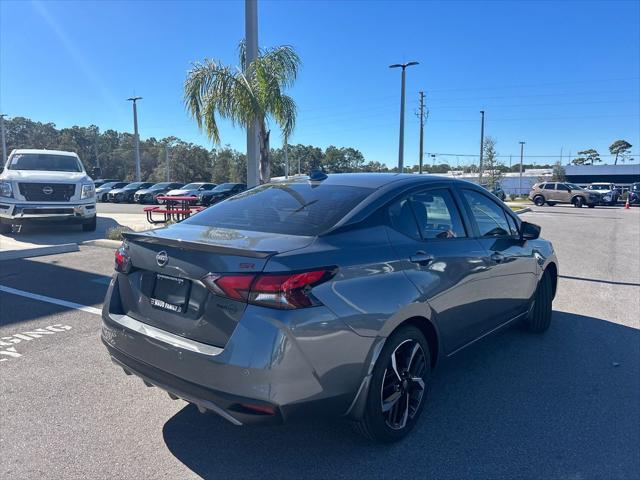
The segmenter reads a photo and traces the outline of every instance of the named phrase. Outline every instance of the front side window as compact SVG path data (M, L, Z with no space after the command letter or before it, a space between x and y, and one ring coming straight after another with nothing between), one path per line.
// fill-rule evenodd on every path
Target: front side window
M484 237L507 236L511 235L511 229L507 221L506 212L496 203L484 195L475 191L465 189L463 191L479 230L480 236Z
M559 183L558 185L557 183L557 190L564 191L568 191L568 189L567 185Z
M42 154L14 154L11 158L8 169L13 170L48 171L75 172L82 172L82 168L77 158L73 156L64 155Z

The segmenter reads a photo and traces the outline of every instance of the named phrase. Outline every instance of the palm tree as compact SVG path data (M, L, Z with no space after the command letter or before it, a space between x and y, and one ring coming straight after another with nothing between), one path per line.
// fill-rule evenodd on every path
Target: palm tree
M209 59L195 63L188 73L184 88L184 98L187 108L198 124L216 144L220 144L220 138L217 117L228 119L235 125L246 126L257 119L258 123L260 143L260 179L262 184L270 180L269 136L270 138L269 119L273 119L280 128L284 137L290 136L295 126L296 114L296 106L294 100L283 92L287 88L292 86L297 76L300 60L293 48L287 45L259 51L257 59L247 65L244 40L239 45L240 67L230 67Z

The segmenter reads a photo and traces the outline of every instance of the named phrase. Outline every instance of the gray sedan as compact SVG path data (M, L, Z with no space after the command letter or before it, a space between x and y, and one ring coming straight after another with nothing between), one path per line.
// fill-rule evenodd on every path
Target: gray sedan
M409 174L325 174L317 172L308 177L259 186L229 198L180 223L144 233L125 233L126 240L116 253L116 271L104 304L102 339L114 362L147 383L196 405L201 412L213 411L234 424L273 423L315 414L341 416L352 421L359 432L380 442L400 440L413 428L425 408L432 370L446 358L502 327L518 321L535 333L548 329L559 269L551 243L539 238L540 227L522 221L485 189L465 181Z

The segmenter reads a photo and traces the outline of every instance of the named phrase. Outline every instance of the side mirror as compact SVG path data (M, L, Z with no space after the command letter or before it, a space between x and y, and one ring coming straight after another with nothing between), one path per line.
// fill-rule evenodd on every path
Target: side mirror
M522 222L520 229L520 240L533 240L539 238L541 230L540 226L527 222Z

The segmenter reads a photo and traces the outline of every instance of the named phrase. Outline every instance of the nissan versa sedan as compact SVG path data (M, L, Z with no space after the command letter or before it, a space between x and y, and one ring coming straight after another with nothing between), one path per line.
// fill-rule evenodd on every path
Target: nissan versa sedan
M146 383L196 405L201 412L212 411L234 424L273 423L316 414L339 416L352 421L359 432L377 441L390 442L403 438L415 425L425 408L432 371L441 361L509 323L520 322L532 332L541 333L549 328L558 275L558 263L551 243L539 237L540 227L521 220L484 188L461 180L405 174L325 174L316 172L307 177L259 186L224 200L178 224L146 232L124 232L125 240L115 255L115 271L103 308L102 340L114 362Z

